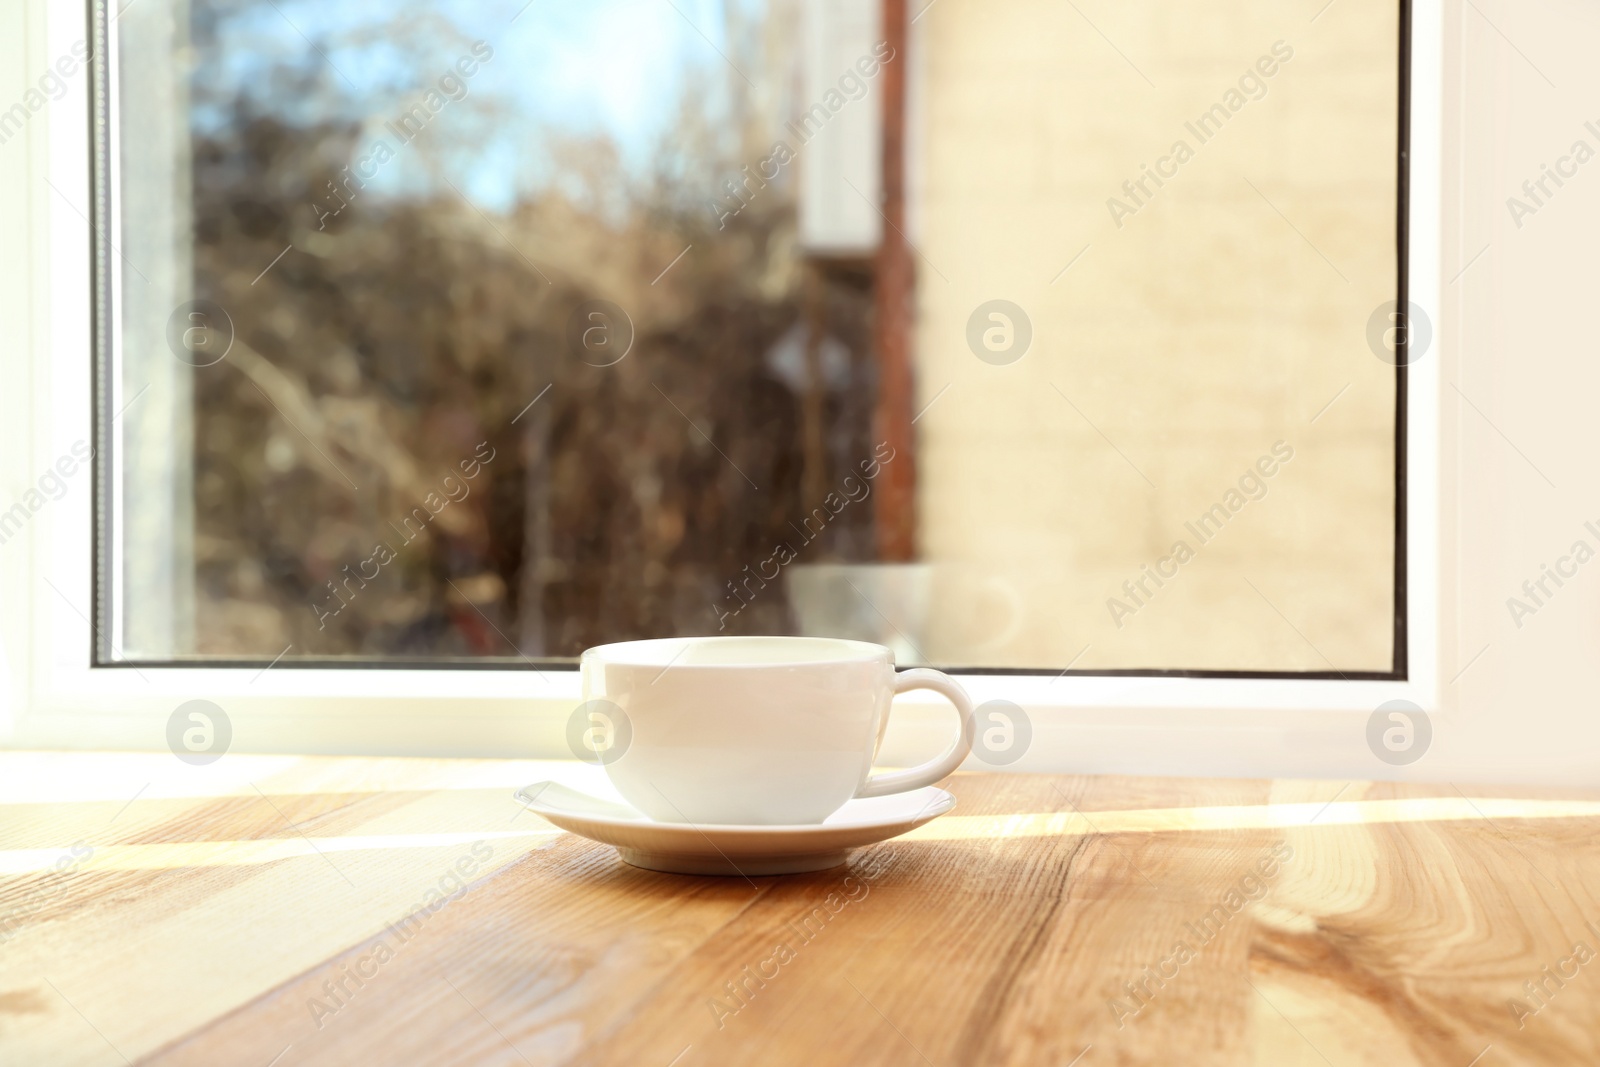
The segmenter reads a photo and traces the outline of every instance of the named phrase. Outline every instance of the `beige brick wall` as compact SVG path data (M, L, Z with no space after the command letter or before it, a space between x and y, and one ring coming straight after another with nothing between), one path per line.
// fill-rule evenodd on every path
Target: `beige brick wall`
M919 259L918 409L949 387L918 423L920 549L939 574L925 653L950 664L1064 665L1088 645L1077 667L1387 670L1391 661L1394 372L1367 347L1367 319L1394 292L1397 5L1391 0L1340 0L1312 22L1320 3L1172 3L942 0L918 20L913 219ZM998 297L1019 304L1032 320L1033 342L1023 359L1002 367L980 361L966 345L967 318L979 304ZM1185 529L1280 440L1295 454L1207 545ZM1294 55L1203 145L1187 127L1280 40ZM1119 229L1105 203L1182 138L1195 154ZM1182 539L1196 556L1118 627L1106 602Z

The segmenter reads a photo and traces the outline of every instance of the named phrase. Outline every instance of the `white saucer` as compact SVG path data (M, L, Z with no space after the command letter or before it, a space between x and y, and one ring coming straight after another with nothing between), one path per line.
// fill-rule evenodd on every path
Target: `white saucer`
M626 804L587 795L559 783L545 781L523 787L514 795L520 803L562 829L617 848L625 863L655 871L701 875L773 875L821 870L843 864L851 850L901 835L953 809L957 798L940 788L929 787L881 797L851 800L819 825L698 825L656 822Z

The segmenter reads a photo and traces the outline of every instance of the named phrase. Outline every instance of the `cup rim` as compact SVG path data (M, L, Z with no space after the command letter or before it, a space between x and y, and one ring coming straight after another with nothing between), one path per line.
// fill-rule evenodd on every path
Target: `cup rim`
M627 667L664 668L670 664L674 670L766 669L828 665L846 663L881 662L894 666L893 651L885 646L853 639L787 635L714 635L710 636L647 639L608 643L583 650L579 664L598 663ZM766 644L813 645L816 653L797 657L753 658L747 662L693 663L678 659L685 649L695 644L715 644L725 647Z

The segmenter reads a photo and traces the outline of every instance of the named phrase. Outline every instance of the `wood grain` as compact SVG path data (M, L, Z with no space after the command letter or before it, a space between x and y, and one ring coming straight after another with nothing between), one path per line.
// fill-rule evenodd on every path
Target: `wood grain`
M628 868L610 849L558 832L510 800L513 787L561 770L529 761L442 761L229 756L207 769L149 755L0 755L0 1056L5 1065L198 1064L827 1064L1370 1064L1451 1067L1600 1063L1600 852L1600 797L1564 792L1329 782L1206 781L1015 775L956 775L957 811L909 835L857 853L846 868L789 878L685 878Z

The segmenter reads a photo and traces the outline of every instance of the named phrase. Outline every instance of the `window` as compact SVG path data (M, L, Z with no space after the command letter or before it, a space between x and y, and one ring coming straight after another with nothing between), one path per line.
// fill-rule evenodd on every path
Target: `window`
M936 5L898 19L847 3L501 5L467 13L434 1L357 12L309 3L205 0L130 6L113 20L98 174L102 190L100 421L100 661L551 664L603 640L695 633L836 633L892 644L901 662L988 669L1405 676L1400 319L1404 300L1403 5L1364 0L1308 16L1272 4L1180 13L1155 5Z

